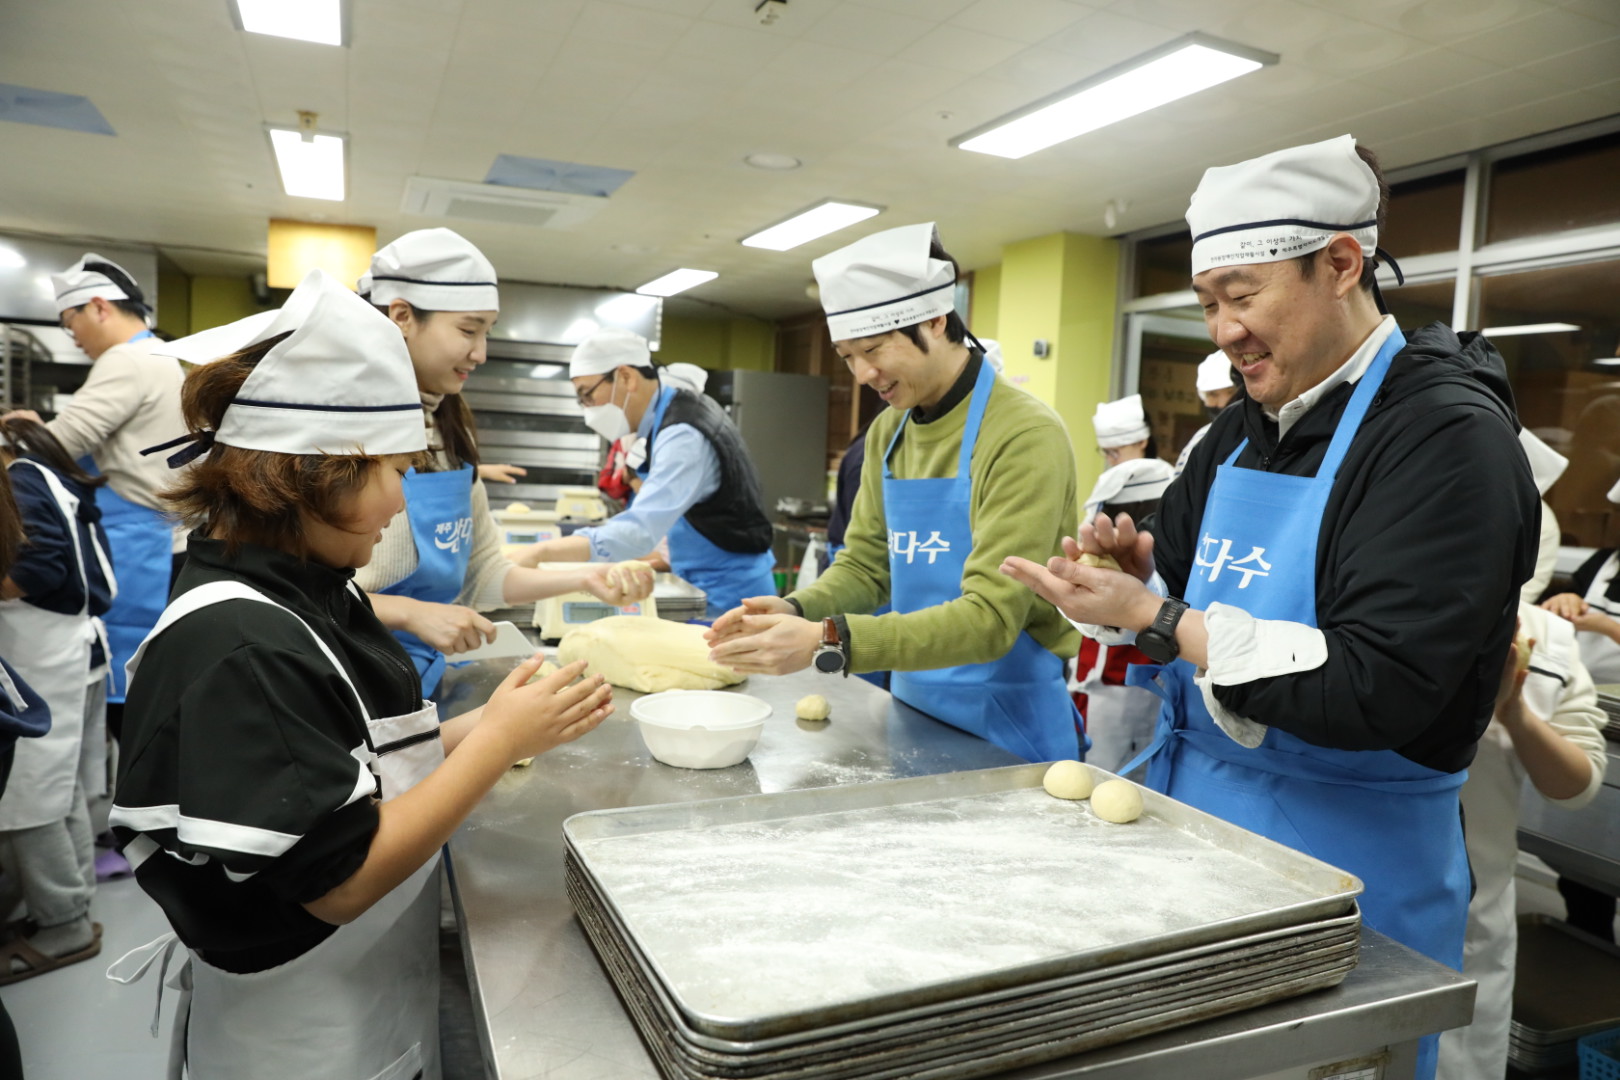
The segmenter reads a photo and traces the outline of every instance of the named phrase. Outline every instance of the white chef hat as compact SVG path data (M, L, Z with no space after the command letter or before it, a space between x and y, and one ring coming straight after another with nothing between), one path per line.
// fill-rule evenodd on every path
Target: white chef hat
M930 257L930 251L938 236L933 222L895 228L870 235L812 262L832 340L837 341L880 334L921 323L954 310L955 268L951 262Z
M373 254L369 271L360 280L357 291L376 305L385 307L394 299L402 299L423 311L499 311L497 279L493 265L476 246L452 230L440 227L413 231L402 236Z
M51 274L58 314L80 306L97 297L111 301L124 300L131 301L147 308L144 295L127 271L107 258L93 253L85 253L77 263L63 272Z
M1529 460L1534 480L1540 494L1544 496L1569 466L1569 460L1554 450L1528 428L1520 428L1519 439Z
M704 369L692 364L684 363L675 363L660 367L659 372L661 380L699 394L703 394L710 374Z
M1286 149L1234 165L1207 169L1185 215L1193 237L1192 275L1217 267L1283 261L1325 248L1333 236L1346 232L1360 243L1364 259L1374 258L1378 241L1376 218L1380 196L1378 180L1370 167L1357 155L1355 137L1346 135L1331 140Z
M651 365L651 355L648 341L631 330L611 328L594 332L576 346L569 360L569 377L574 378L611 373L621 366L644 367Z
M1234 387L1231 361L1223 351L1217 351L1208 355L1197 367L1196 382L1197 393L1206 394Z
M999 342L988 338L978 339L984 353L985 362L989 363L997 374L1003 373L1004 367L1004 360Z
M1151 432L1139 393L1115 401L1099 403L1092 420L1098 446L1105 450L1133 444L1148 439Z
M1085 502L1085 520L1089 521L1102 506L1113 503L1131 503L1161 498L1175 476L1173 465L1159 458L1147 457L1123 462L1105 471L1099 478Z
M218 432L203 434L196 449L175 454L170 464L182 464L215 442L240 448L289 454L370 455L413 453L426 450L426 437L414 372L404 340L393 323L337 280L317 268L304 278L282 308L171 342L155 344L153 351L192 363L208 363L283 334L289 334L265 353L225 411Z

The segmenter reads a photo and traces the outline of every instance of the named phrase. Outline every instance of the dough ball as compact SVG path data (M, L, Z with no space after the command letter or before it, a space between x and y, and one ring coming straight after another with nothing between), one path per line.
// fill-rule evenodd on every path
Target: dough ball
M1085 552L1077 561L1081 565L1118 571L1122 569L1117 561L1111 555L1097 555Z
M622 588L628 585L635 576L642 573L653 574L653 569L646 561L636 560L627 560L613 565L608 571L606 576L608 584L615 588Z
M1043 785L1048 794L1061 799L1074 800L1085 799L1092 795L1094 780L1091 770L1080 761L1064 760L1053 763L1044 774Z
M530 684L555 674L559 669L558 665L548 660L543 662L537 672L528 680Z
M1516 674L1522 674L1528 671L1531 658L1531 643L1521 627L1516 634L1513 644L1516 652Z
M520 502L511 502L506 509L507 513L515 515L523 515L531 513L531 509L527 504Z
M824 721L830 716L830 704L825 696L818 694L812 694L799 699L796 705L796 715L798 719L813 721Z
M1091 795L1091 807L1098 817L1113 823L1127 823L1136 820L1142 812L1143 806L1140 790L1132 782L1121 779L1112 779L1096 786Z

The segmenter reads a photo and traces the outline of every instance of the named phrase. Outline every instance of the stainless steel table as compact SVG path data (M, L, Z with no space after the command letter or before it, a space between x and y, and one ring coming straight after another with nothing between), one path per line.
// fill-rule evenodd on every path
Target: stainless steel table
M1620 895L1620 756L1615 743L1609 743L1607 768L1603 785L1593 802L1574 812L1549 805L1526 781L1521 802L1519 841L1520 848L1541 858L1572 879L1611 895Z
M559 748L505 777L451 840L448 859L473 1000L489 1073L500 1080L624 1080L659 1076L583 933L564 892L561 821L580 811L757 793L1007 765L1020 759L910 709L860 679L829 678L810 672L784 677L752 677L743 689L773 704L775 712L749 761L730 769L691 772L652 761L627 713L634 693L616 692L620 713L582 740ZM1418 1036L1468 1022L1474 984L1377 934L1366 932L1359 966L1339 988L1011 1074L1023 1080L1070 1077L1104 1080L1175 1076L1243 1080L1286 1069L1304 1080L1307 1066L1383 1051L1388 1059L1380 1080L1409 1077ZM447 718L482 703L511 665L491 661L450 670L440 695ZM826 694L833 710L829 724L805 724L794 720L794 703L809 692Z

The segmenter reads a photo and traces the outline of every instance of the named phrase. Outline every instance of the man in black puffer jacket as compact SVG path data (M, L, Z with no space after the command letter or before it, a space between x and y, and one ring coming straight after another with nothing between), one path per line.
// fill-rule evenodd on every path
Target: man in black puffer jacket
M1244 397L1219 416L1161 502L1151 538L1125 518L1095 520L1047 567L1010 559L1006 567L1105 644L1128 640L1163 667L1146 668L1166 700L1148 762L1148 786L1354 873L1365 883L1361 909L1368 925L1442 962L1460 968L1470 886L1457 793L1492 709L1515 624L1518 589L1534 570L1540 502L1522 447L1503 360L1484 338L1432 324L1405 336L1383 309L1373 276L1387 190L1370 155L1347 136L1206 172L1187 215L1194 237L1192 276L1212 337L1243 377ZM1125 573L1077 564L1082 549L1115 557ZM1417 1076L1433 1077L1437 1038L1423 1039Z

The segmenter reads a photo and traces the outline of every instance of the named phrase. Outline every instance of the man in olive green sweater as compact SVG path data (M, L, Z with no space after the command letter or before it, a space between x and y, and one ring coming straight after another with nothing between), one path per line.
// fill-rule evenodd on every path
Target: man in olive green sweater
M1039 563L1062 553L1061 540L1077 528L1077 503L1072 445L1061 422L1049 408L998 378L954 310L955 265L929 223L880 232L814 262L835 349L861 384L872 386L890 406L870 427L862 482L841 552L817 583L786 598L752 597L717 621L710 635L714 660L741 671L782 674L814 665L827 674L891 670L893 694L913 707L1033 761L1078 757L1084 752L1079 718L1065 687L1064 659L1075 654L1079 637L1061 613L998 571L1003 558L1015 554ZM887 601L893 612L867 615Z

